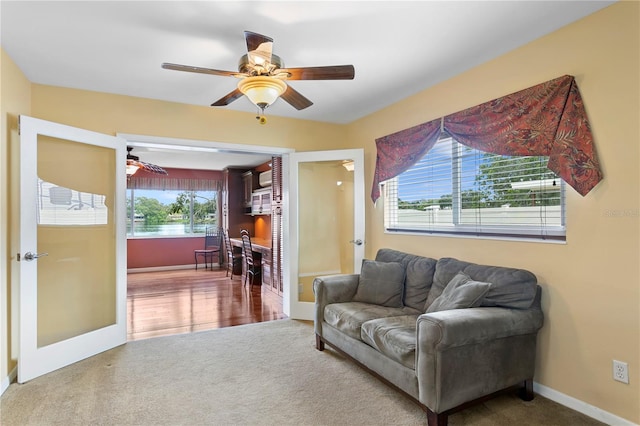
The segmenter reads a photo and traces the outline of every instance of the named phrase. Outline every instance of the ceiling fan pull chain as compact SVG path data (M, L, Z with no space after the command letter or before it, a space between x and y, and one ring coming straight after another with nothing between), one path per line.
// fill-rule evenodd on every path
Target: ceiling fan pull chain
M266 124L267 122L267 120L264 114L264 109L262 109L258 108L256 119L262 125Z

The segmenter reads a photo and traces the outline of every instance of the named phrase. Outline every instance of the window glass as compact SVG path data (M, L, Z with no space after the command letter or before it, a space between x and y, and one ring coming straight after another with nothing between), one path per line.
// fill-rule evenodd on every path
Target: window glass
M127 236L133 237L171 236L188 235L203 235L207 226L215 226L217 222L217 193L213 191L182 191L129 189L127 199Z
M563 240L565 235L565 223L564 182L546 167L548 157L533 156L525 157L512 157L482 152L457 143L454 139L448 138L440 141L419 161L407 171L384 183L385 229L391 232L417 232L496 236L513 236Z

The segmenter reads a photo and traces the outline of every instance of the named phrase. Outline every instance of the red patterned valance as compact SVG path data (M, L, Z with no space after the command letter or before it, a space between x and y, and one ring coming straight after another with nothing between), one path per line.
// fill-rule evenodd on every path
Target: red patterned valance
M460 143L485 152L515 156L549 156L548 168L556 173L579 193L584 196L603 178L593 143L593 138L582 100L575 79L571 76L564 76L541 84L423 124L377 139L377 160L371 197L374 202L379 198L379 184L407 170L434 146L443 129Z

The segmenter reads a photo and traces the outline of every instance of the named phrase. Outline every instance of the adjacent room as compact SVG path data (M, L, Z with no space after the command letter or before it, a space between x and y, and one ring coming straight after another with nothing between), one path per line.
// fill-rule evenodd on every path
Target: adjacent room
M274 161L279 163L282 159L266 154L232 153L209 149L182 150L174 146L159 147L133 146L136 141L129 141L129 158L142 166L130 169L127 180L127 340L134 340L285 318L282 307L282 269L277 252L282 230L271 210L278 207L278 203L270 204L275 185L281 185L279 177L272 183ZM241 230L249 231L258 273L250 284L242 255ZM238 193L229 201L229 192ZM146 168L149 164L162 169Z
M481 424L640 425L640 3L635 1L228 2L224 1L22 2L0 1L1 82L0 207L0 416L2 424Z

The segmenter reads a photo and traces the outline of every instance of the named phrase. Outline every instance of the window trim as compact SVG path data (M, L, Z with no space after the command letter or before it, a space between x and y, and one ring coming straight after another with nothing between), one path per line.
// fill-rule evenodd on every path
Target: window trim
M423 236L449 238L475 239L484 240L511 241L516 241L540 243L561 244L567 244L566 239L563 238L547 236L546 238L541 238L540 235L534 236L530 235L502 234L492 234L488 233L476 234L468 234L448 232L431 231L402 229L385 229L383 233L391 235L402 235Z

